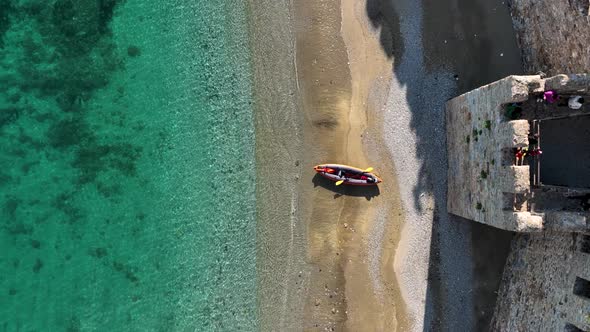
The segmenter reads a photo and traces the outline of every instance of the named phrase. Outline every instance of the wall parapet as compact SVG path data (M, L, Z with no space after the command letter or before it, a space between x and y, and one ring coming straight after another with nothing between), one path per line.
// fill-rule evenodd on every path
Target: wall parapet
M584 214L550 212L546 214L538 211L532 211L528 201L531 196L531 168L527 165L516 165L513 149L518 148L528 148L531 131L531 119L510 120L507 115L507 106L516 103L527 103L540 97L547 88L563 94L575 92L590 92L590 76L585 74L560 75L546 79L538 75L524 76L510 76L461 95L448 101L446 105L446 116L448 163L448 209L450 213L482 223L506 230L521 232L533 232L543 230L548 221L552 228L565 231L584 232L590 231Z

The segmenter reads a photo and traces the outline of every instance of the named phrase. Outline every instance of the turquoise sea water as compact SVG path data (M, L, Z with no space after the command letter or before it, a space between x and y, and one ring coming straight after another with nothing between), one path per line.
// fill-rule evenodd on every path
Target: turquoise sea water
M256 331L256 263L254 139L252 112L246 10L243 0L0 0L0 245L0 331Z

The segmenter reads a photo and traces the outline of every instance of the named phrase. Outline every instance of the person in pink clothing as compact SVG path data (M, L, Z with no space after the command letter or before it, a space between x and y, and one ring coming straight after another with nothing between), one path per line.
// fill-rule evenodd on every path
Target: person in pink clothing
M544 92L543 97L544 101L545 101L550 104L551 104L557 101L558 100L558 96L556 92L552 90L549 90Z
M539 149L539 148L535 148L533 149L528 152L530 156L540 156L542 154L542 150Z

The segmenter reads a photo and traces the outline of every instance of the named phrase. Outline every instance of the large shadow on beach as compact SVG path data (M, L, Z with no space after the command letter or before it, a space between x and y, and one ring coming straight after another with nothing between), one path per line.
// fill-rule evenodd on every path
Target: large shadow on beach
M420 199L425 193L433 196L434 202L424 323L424 331L452 331L487 330L492 316L498 287L506 258L509 252L512 234L448 214L446 206L447 162L444 105L447 100L460 94L512 74L522 74L522 67L508 9L501 0L367 0L366 13L374 29L379 30L382 49L393 62L393 89L399 89L400 100L392 100L390 112L406 112L408 105L410 114L410 127L417 139L416 156L411 155L419 160L417 183L411 188L414 208L420 214L425 212ZM405 157L393 155L394 161Z
M336 186L335 182L325 178L318 174L314 174L316 175L312 178L312 182L315 187L319 186L331 191L334 193L334 199L340 198L340 197L344 196L365 197L368 201L380 194L379 188L377 185L371 186L362 186L344 185Z

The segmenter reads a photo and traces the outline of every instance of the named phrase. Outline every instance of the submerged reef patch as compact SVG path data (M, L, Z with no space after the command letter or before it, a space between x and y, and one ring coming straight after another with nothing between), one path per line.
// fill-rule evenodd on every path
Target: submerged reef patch
M115 271L122 273L127 280L136 284L140 281L136 274L136 273L135 269L123 263L116 261L113 262L113 267Z
M132 57L136 57L140 55L141 53L139 47L131 45L127 48L127 52L128 56Z
M0 49L4 47L4 35L8 29L11 23L11 16L13 9L12 0L0 0Z
M41 242L37 240L33 239L30 242L30 243L32 247L32 248L36 249L40 249L41 245Z
M130 56L137 56L141 53L138 47L125 45L121 48L117 47L111 29L111 23L118 7L125 0L30 0L24 1L0 0L0 86L0 148L7 153L0 157L0 186L6 189L4 197L0 199L0 212L5 218L0 230L14 236L34 234L33 225L43 227L39 221L57 222L70 227L88 218L84 201L77 196L83 186L93 186L104 199L123 193L120 183L121 177L134 177L142 150L127 141L131 124L126 122L124 108L116 99L109 104L92 102L98 92L107 91L114 75L125 69L124 62ZM30 187L33 182L43 185L43 197L34 197L24 186ZM19 203L36 200L35 207L27 205L28 215L19 215ZM102 113L105 109L112 114L118 114L116 121ZM30 240L33 248L41 243L36 240ZM120 97L124 97L125 91L121 90Z
M100 259L108 255L108 252L106 248L98 247L96 248L92 248L88 250L88 254L92 257Z
M76 151L76 156L72 165L80 171L79 182L82 184L95 181L99 173L106 170L113 169L127 176L134 176L136 171L136 160L141 156L141 148L139 148L127 143L123 143L108 145L100 145L93 142L89 144L82 146Z
M18 119L21 113L21 109L17 107L11 106L12 107L0 108L0 128L1 128L6 125L9 125L14 122Z
M57 195L54 199L52 203L52 207L60 211L65 215L66 219L63 219L63 221L70 224L74 224L82 218L82 212L74 203L74 199L73 194L68 192L64 192Z
M68 332L80 332L81 330L81 323L80 319L75 316L72 316L66 323L66 327L65 331Z
M39 273L41 269L42 269L44 265L41 259L37 258L35 261L35 264L34 264L32 269L34 273Z
M50 145L55 148L65 148L83 143L94 139L86 124L80 116L76 116L69 119L65 119L55 123L49 128L47 135L47 139Z
M16 212L18 208L18 207L22 202L22 200L12 196L10 196L4 200L4 210L5 214L9 217L6 220L12 221L16 219Z

